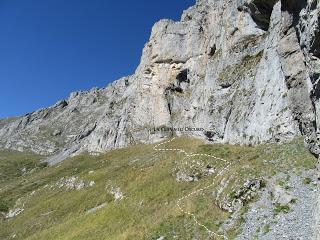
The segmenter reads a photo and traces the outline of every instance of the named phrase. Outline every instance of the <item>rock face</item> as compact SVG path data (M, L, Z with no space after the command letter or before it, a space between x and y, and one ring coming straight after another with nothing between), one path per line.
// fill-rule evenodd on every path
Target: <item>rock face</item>
M73 93L68 100L61 101L52 107L40 110L22 117L0 121L0 147L19 150L31 150L38 153L52 155L48 160L53 165L69 156L86 151L93 153L103 152L110 149L122 147L139 142L150 143L167 136L171 133L151 130L160 127L203 128L204 131L175 132L179 135L186 134L216 142L226 142L234 144L258 144L264 142L278 142L289 140L297 136L305 136L307 146L315 155L319 155L320 151L317 142L317 132L320 120L320 39L319 14L320 4L315 0L198 0L196 4L184 12L180 21L160 20L153 28L149 42L145 45L140 64L134 75L120 79L103 89L94 89L90 91Z

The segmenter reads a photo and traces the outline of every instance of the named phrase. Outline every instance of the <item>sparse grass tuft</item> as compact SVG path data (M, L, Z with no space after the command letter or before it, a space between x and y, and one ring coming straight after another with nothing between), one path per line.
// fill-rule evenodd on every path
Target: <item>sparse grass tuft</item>
M288 205L284 205L276 204L274 210L274 212L277 216L277 214L284 213L286 214L290 212L291 210L290 206Z
M309 185L312 181L312 179L310 178L304 178L303 181L304 184Z
M264 234L266 234L271 231L271 226L272 225L268 224L264 226L263 229Z

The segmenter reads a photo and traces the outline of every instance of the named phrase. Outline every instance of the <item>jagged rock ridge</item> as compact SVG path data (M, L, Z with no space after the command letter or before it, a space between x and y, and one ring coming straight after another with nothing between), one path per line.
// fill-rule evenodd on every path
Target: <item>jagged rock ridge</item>
M56 163L71 155L87 151L93 153L103 152L110 149L122 147L139 142L147 143L156 141L167 136L169 132L155 132L151 130L160 126L172 127L193 127L206 129L204 131L188 132L176 134L188 134L215 142L228 142L234 144L258 144L264 142L279 142L288 140L301 135L305 136L307 145L313 154L318 155L317 132L319 125L320 34L319 21L319 12L320 4L315 0L232 0L198 0L196 4L184 12L179 22L168 20L160 20L153 28L149 42L145 45L140 64L134 75L120 79L104 89L96 89L86 92L73 93L68 100L61 101L52 107L40 110L22 117L0 121L0 147L21 150L31 150L38 153L51 155L49 162Z

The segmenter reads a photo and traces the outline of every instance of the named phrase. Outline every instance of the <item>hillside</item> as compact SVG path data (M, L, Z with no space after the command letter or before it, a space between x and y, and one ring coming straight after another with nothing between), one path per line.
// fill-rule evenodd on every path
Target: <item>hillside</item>
M312 213L315 207L315 199L317 195L314 174L315 159L304 147L301 138L286 144L266 144L254 147L247 147L217 144L207 145L203 141L190 138L176 138L158 145L140 145L119 150L114 150L100 156L90 156L86 154L75 157L53 167L49 167L39 163L39 156L14 152L1 152L0 191L0 206L3 216L0 222L0 239L69 239L109 239L236 239L255 239L289 239L293 238L312 239L315 224ZM256 204L264 204L258 211L253 211ZM300 231L288 231L298 226ZM252 220L252 214L257 218Z
M120 240L205 240L209 239L320 240L320 196L319 191L320 169L320 100L320 0L197 0L195 5L184 11L179 22L163 18L153 26L149 41L145 44L139 65L132 75L117 80L105 87L71 93L68 99L58 101L55 105L21 116L0 120L0 240L83 240L87 239Z
M144 48L140 63L134 74L116 81L105 88L72 93L68 99L60 101L55 105L14 119L0 122L0 148L22 151L30 151L48 156L48 162L53 165L58 163L69 157L85 152L102 153L112 149L126 147L139 143L154 143L168 136L167 132L153 132L153 128L166 127L183 128L188 127L202 129L204 131L174 131L178 136L187 135L218 143L224 143L254 145L262 143L286 142L301 136L305 137L306 145L315 156L320 153L317 136L318 128L319 90L318 85L320 73L319 46L319 2L315 0L283 1L267 0L198 0L195 5L184 11L180 21L162 20L156 23L152 29L149 41Z

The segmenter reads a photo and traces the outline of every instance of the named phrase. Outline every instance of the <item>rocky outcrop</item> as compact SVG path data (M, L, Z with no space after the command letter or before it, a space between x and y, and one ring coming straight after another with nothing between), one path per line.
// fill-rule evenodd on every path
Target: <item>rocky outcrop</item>
M141 142L146 143L158 141L172 133L151 130L162 126L182 128L186 127L204 129L204 131L176 131L177 135L186 134L216 142L226 142L234 144L258 144L264 142L279 142L289 140L297 136L305 136L307 147L317 156L320 152L317 141L317 131L319 127L320 32L319 23L319 3L315 0L267 0L198 0L196 4L184 12L180 21L160 20L153 28L149 42L145 45L140 64L134 75L120 79L103 89L96 89L86 92L73 93L69 99L59 102L55 106L35 112L19 118L0 122L0 147L21 150L31 150L38 153L50 155L49 162L57 163L69 156L86 151L96 153Z
M222 209L225 211L232 213L240 211L242 207L249 203L251 201L258 196L260 190L265 187L265 181L261 179L253 179L245 182L245 184L239 189L232 191L230 195L223 200L218 201L217 205Z
M71 176L73 177L66 178L62 178L54 184L55 185L50 186L50 190L57 189L64 189L67 191L72 191L74 190L79 191L86 188L92 187L96 184L95 183L94 181L87 181L83 180L78 177L77 177Z

